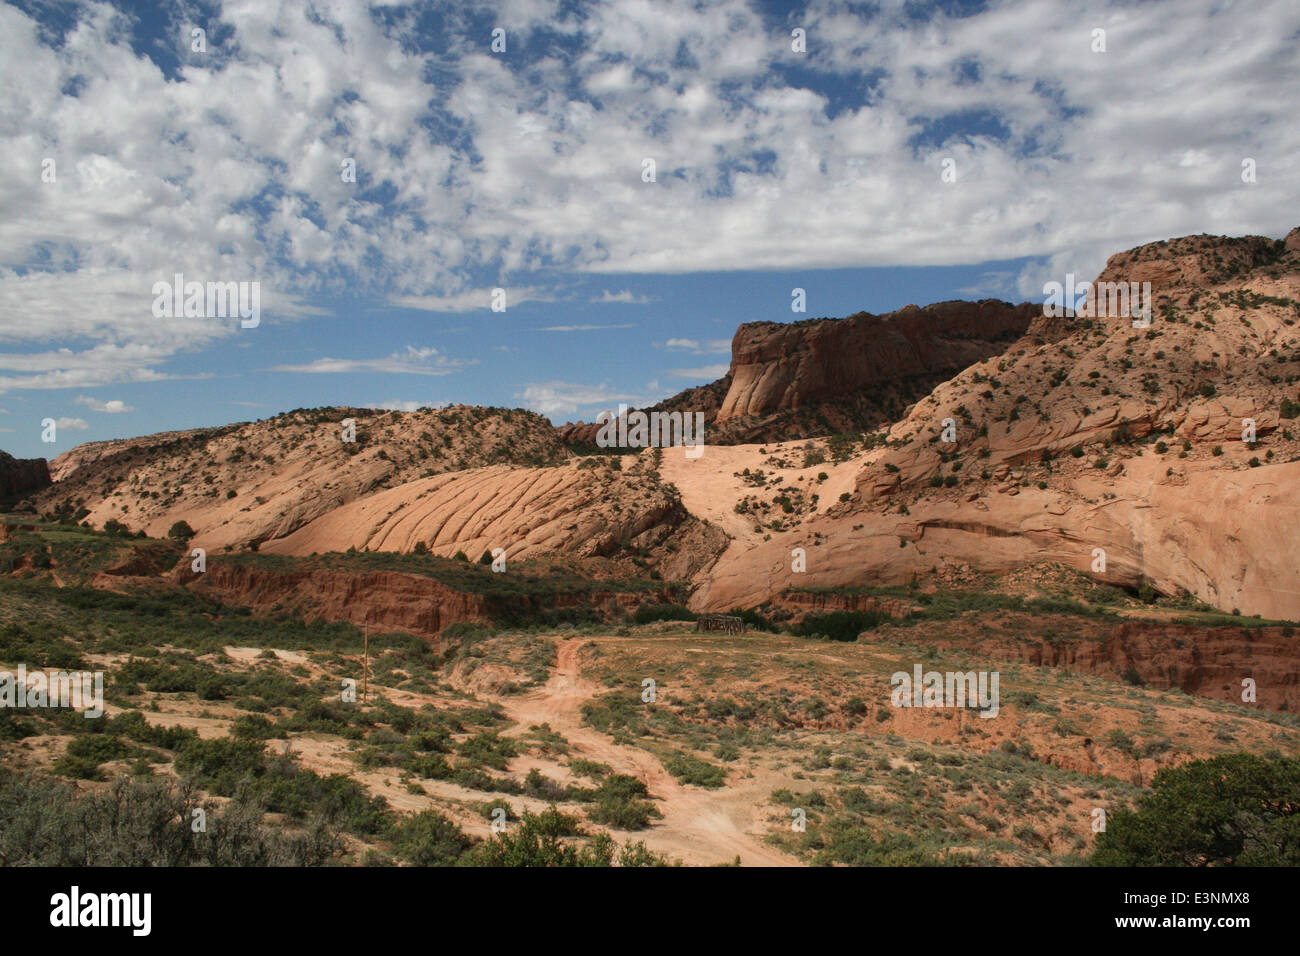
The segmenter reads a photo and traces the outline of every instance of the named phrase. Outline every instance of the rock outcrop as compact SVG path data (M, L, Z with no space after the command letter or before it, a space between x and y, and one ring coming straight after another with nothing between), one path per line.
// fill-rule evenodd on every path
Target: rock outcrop
M842 401L858 392L887 391L908 381L948 375L999 352L1026 332L1039 309L1028 303L1015 306L994 299L977 302L950 301L919 308L913 305L885 315L859 313L844 319L819 319L788 324L764 322L741 325L732 342L731 384L717 416L717 422L765 416L775 412L799 410L826 401Z
M1255 681L1256 703L1263 710L1294 712L1300 704L1300 640L1292 627L1207 627L1194 624L1126 621L1110 626L1106 632L1077 640L1010 639L1005 637L932 636L925 644L938 650L959 650L997 659L1017 661L1134 682L1163 689L1177 688L1188 694L1242 704L1243 678Z
M775 533L739 537L695 593L696 606L710 611L745 605L788 587L905 583L913 574L960 563L996 571L1041 561L1057 561L1126 586L1148 583L1163 593L1187 592L1218 608L1285 620L1300 620L1300 539L1288 531L1300 518L1300 338L1300 255L1282 240L1188 238L1146 246L1111 258L1101 280L1152 283L1152 322L1135 327L1130 316L1079 318L1036 328L997 357L977 362L938 386L890 429L885 441L859 455L855 488L847 498ZM794 547L808 548L806 574L792 574L790 554Z
M183 565L176 579L200 593L230 604L250 608L259 613L289 613L311 620L342 621L383 630L396 630L432 639L456 622L490 624L504 617L517 621L532 615L574 609L588 609L598 613L627 612L643 600L669 601L668 591L634 594L608 589L556 590L550 593L497 595L456 589L428 575L393 571L355 571L316 567L281 570L216 559L203 574L195 574Z
M1029 330L1042 309L1029 303L1014 305L994 299L976 302L952 301L921 307L912 305L888 314L858 313L843 319L823 318L790 323L758 322L742 324L733 338L731 366L726 376L710 384L689 389L644 411L701 413L705 416L707 442L714 445L788 440L875 428L902 415L906 408L952 374L976 361L997 355ZM594 444L599 425L569 422L556 430L562 442L575 447Z
M51 482L49 467L45 459L18 459L0 450L0 499L6 499L24 495L47 487Z
M559 443L549 422L534 412L453 406L407 413L343 407L297 410L262 421L78 446L53 461L56 483L31 499L37 511L88 509L86 519L97 528L110 518L155 537L164 536L176 521L185 521L200 534L196 543L208 549L241 549L290 534L321 515L387 487L424 477L502 462L523 466L563 461L570 455Z
M1111 257L1099 281L1151 284L1150 323L1131 315L1045 316L1042 306L951 302L875 316L745 325L736 333L729 376L659 406L712 414L703 457L689 458L677 450L575 460L563 443L594 439L587 425L558 430L530 413L462 408L414 413L357 413L359 443L345 447L336 435L347 408L291 413L270 421L69 453L53 470L64 479L33 497L39 509L86 507L92 525L113 519L158 536L185 519L207 549L254 547L285 555L361 549L476 554L500 546L514 559L552 554L623 561L628 570L693 582L692 607L715 612L762 604L785 589L905 583L915 574L961 565L997 572L1051 560L1111 583L1191 595L1224 611L1300 621L1300 393L1300 233L1299 229L1283 240L1195 236L1149 244Z

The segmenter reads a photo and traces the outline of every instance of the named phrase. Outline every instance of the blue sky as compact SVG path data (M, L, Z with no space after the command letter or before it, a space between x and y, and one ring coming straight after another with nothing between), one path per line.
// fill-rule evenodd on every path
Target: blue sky
M1300 219L1300 139L1292 109L1300 75L1300 7L1288 0L811 3L529 0L463 3L78 2L21 0L0 6L0 141L10 173L0 194L0 449L49 458L80 442L268 416L289 408L340 403L406 408L457 401L533 408L562 423L624 403L649 403L722 374L736 324L895 309L950 298L1040 298L1044 280L1096 273L1110 253L1146 241L1197 232L1282 235ZM151 286L179 272L197 280L260 282L262 324L243 330L235 319L155 317ZM56 444L39 441L43 418L61 422ZM807 290L807 313L790 312L792 288ZM506 289L506 312L488 309L492 289ZM493 29L505 30L505 52L491 50ZM1255 183L1241 181L1245 158L1258 169ZM343 161L355 161L355 183L339 175Z

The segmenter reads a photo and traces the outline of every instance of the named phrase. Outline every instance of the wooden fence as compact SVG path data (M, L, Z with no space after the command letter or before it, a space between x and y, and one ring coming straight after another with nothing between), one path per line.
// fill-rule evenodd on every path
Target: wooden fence
M739 617L719 615L701 615L696 622L696 632L720 631L730 634L741 634L746 632L745 622Z

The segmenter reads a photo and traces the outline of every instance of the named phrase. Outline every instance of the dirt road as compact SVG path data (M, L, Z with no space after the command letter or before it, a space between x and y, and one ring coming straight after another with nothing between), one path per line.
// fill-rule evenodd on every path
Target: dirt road
M657 757L641 749L620 744L582 723L581 705L595 695L596 687L581 677L579 654L588 639L580 638L558 642L556 671L542 688L524 696L508 696L497 699L509 717L524 729L544 722L570 742L574 755L607 764L617 772L633 775L645 782L663 817L650 830L627 834L632 840L643 840L648 847L690 864L704 865L731 862L739 855L742 865L777 866L801 865L799 861L764 843L756 833L762 829L764 815L759 809L767 800L773 785L762 772L715 790L682 785L663 768Z

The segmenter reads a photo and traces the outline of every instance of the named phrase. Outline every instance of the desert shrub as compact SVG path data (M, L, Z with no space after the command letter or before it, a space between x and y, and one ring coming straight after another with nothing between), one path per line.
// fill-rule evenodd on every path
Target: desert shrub
M11 866L273 866L320 865L342 851L337 835L322 821L316 821L298 834L265 826L262 808L256 797L241 791L222 809L201 803L194 787L169 781L120 778L107 790L81 795L75 788L41 775L19 776L0 771L0 860ZM206 811L206 832L196 833L191 826L194 809Z
M864 611L834 611L822 613L809 613L793 630L797 636L823 636L832 640L848 642L856 641L861 632L875 627L887 619L885 615Z
M684 606L676 604L641 604L634 613L634 621L638 624L645 624L660 621L692 621L696 620L696 615Z
M944 865L947 861L928 850L911 834L891 831L876 835L862 826L856 817L848 815L835 815L823 826L819 835L822 847L815 857L816 862L824 865L837 863L853 866L925 866Z
M585 795L595 803L587 813L593 822L627 830L639 830L648 827L653 819L660 817L660 813L647 798L648 791L644 783L638 778L623 774L611 774L603 779L599 787Z
M484 731L458 744L457 752L477 764L500 770L505 770L509 759L517 756L518 752L515 744L511 739L501 737L495 733Z
M445 640L462 642L480 639L491 636L493 632L492 628L477 622L455 622L441 631L440 637Z
M284 736L284 731L278 729L275 724L262 715L242 715L235 720L231 728L231 734L234 738L244 740L264 740Z
M84 667L84 662L79 647L72 641L62 636L51 633L37 633L16 623L9 623L0 629L0 659L27 662L29 666L49 667L64 670L75 670Z
M240 740L229 738L204 739L196 738L187 742L177 754L175 766L178 773L193 780L197 785L223 796L231 796L242 779L249 778L255 779L265 774L264 745L260 740Z
M586 843L564 842L562 838L581 834L576 818L562 813L552 806L539 814L524 813L521 821L474 848L467 860L475 865L489 867L584 867L613 865L616 849L614 842L604 834Z
M426 810L408 817L395 826L392 833L394 853L401 859L418 866L451 866L456 864L474 844L474 840L463 832L454 822L438 811Z
M420 755L413 757L408 764L408 769L419 777L427 779L447 779L451 777L453 772L451 766L441 754L434 753Z
M709 763L694 755L684 752L675 752L662 762L666 770L683 783L709 788L720 788L725 782L725 770Z
M605 764L580 758L576 758L571 761L569 766L572 773L594 779L599 779L611 773L611 768Z
M128 711L108 719L107 732L121 735L138 742L175 751L191 741L195 741L199 738L195 731L178 726L170 727L161 727L150 724L139 711Z

